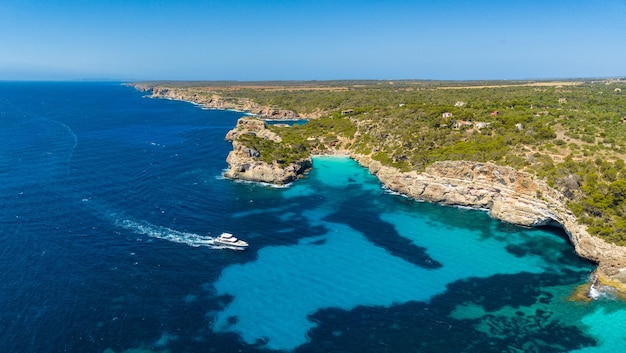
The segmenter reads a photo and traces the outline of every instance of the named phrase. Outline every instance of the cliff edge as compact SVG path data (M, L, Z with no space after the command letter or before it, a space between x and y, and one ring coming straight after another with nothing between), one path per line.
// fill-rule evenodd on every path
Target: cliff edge
M560 225L566 232L579 255L599 264L596 278L626 293L626 248L605 241L588 233L585 226L578 223L576 218L566 206L567 198L544 182L527 173L517 171L511 167L499 166L494 164L463 161L452 161L438 162L431 165L422 173L413 172L401 172L395 168L383 166L377 161L363 155L355 155L351 157L367 168L389 189L416 199L444 204L486 209L493 218L509 223L524 226Z
M287 184L295 180L301 176L312 167L312 161L310 157L301 159L288 163L281 163L277 160L268 161L264 161L260 151L253 146L240 141L239 137L243 135L249 135L260 139L277 143L281 141L280 137L268 129L264 121L258 119L245 117L239 119L235 128L227 133L226 140L231 141L233 146L233 150L228 155L226 160L229 166L228 170L224 174L226 178L269 183L279 185Z
M136 85L135 88L141 91L151 92L151 98L159 98L186 101L194 103L208 109L235 110L245 112L259 117L263 119L280 120L291 120L304 119L304 117L293 111L285 109L263 106L254 102L247 98L229 97L225 97L215 94L210 94L202 90L186 89L180 89L160 86L150 87L143 85Z

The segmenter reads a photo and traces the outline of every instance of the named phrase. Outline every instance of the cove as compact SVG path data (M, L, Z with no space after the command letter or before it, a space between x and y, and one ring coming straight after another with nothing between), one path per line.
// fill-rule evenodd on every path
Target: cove
M576 258L566 239L546 230L531 230L504 225L479 211L447 208L429 204L422 204L385 192L375 178L351 159L335 157L315 157L313 171L304 179L298 181L290 189L276 189L281 204L304 195L322 200L314 207L289 208L289 212L304 218L313 228L325 230L320 235L318 230L314 235L299 234L299 240L293 245L269 246L259 250L255 261L226 267L214 285L217 295L232 296L232 301L214 315L213 330L237 333L248 344L259 344L271 349L292 350L308 342L307 334L317 327L312 315L329 308L349 311L359 307L392 307L412 302L426 303L434 297L446 292L452 284L478 278L484 279L500 275L559 273L563 271L578 273L581 281L591 268L589 264L576 260L556 262L560 256ZM401 250L407 245L418 249L413 256ZM385 239L404 239L387 244ZM533 248L534 243L546 245ZM451 216L457 219L448 223Z

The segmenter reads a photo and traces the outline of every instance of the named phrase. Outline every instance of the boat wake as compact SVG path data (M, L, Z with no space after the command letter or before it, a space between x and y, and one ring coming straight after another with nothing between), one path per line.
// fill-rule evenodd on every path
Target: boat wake
M218 237L204 236L193 233L186 232L182 232L161 226L157 226L150 223L126 219L125 219L115 221L115 225L125 229L130 230L138 234L146 235L153 238L162 239L176 243L185 244L194 247L207 247L211 249L222 249L243 250L245 247L239 246L236 244L226 244L219 239L224 235ZM247 245L247 243L243 242L246 247Z
M116 210L110 205L105 202L92 199L87 195L76 195L76 199L80 200L81 205L98 218L105 220L114 226L130 231L134 233L179 244L184 244L193 247L205 247L211 249L220 249L243 250L249 245L244 241L238 239L229 233L223 233L215 237L188 232L180 231L163 226L156 225L147 221L137 219L123 212ZM63 195L72 194L71 190L68 192L63 192Z
M130 230L138 234L146 235L150 237L188 245L194 247L199 247L203 246L213 248L217 245L213 244L214 238L209 236L203 236L193 233L177 231L166 227L153 225L147 222L144 222L127 219L123 219L115 222L115 225L125 229Z
M2 141L2 150L0 154L1 171L11 178L11 184L20 187L26 187L34 184L39 185L43 183L55 182L69 175L72 158L78 143L78 138L69 126L59 121L25 113L21 116L18 112L11 112L2 114L0 134L0 141ZM29 136L27 139L22 136Z

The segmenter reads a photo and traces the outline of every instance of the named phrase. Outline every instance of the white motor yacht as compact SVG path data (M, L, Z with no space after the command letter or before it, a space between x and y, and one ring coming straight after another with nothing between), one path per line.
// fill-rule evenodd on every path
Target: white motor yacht
M235 237L235 236L230 233L225 232L220 235L213 240L214 245L223 246L231 248L235 248L238 250L242 250L248 246L248 243Z

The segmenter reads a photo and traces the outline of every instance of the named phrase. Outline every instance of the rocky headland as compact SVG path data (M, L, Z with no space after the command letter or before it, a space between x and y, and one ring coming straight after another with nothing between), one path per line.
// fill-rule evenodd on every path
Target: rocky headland
M238 120L236 127L227 133L226 140L232 142L233 149L228 155L226 160L229 166L224 175L229 178L250 181L262 182L279 185L287 184L295 180L301 176L312 167L312 161L310 157L298 160L283 166L277 161L268 162L261 160L261 152L252 147L249 147L236 139L243 134L250 134L262 139L268 140L277 143L281 142L281 138L276 134L268 129L264 121L254 118L244 118Z
M609 243L597 237L591 236L566 206L568 198L533 175L505 166L499 166L494 164L463 161L453 161L437 162L431 165L423 172L402 172L396 168L385 166L368 156L355 154L347 150L320 151L325 154L349 156L370 171L388 189L418 200L454 206L461 206L487 210L493 218L516 225L531 227L551 225L563 227L579 256L599 264L593 279L594 285L608 285L626 293L626 248ZM313 166L310 157L281 167L276 161L269 163L260 161L260 152L237 141L237 137L243 134L253 134L258 137L280 143L282 138L268 129L262 120L251 118L241 118L234 129L225 138L233 143L233 149L227 157L228 169L224 176L229 178L283 185L297 179Z

